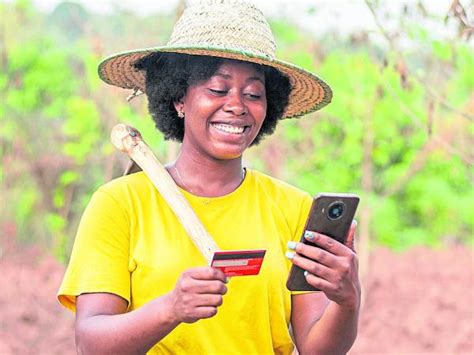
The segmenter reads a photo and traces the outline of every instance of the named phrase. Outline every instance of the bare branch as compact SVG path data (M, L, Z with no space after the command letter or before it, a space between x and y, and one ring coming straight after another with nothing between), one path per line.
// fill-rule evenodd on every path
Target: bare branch
M426 128L425 124L424 124L422 119L408 107L393 89L389 84L385 84L383 87L394 97L398 100L399 106L402 111L409 117L411 118L412 122L416 124L419 128L424 129ZM452 146L452 145L433 133L432 135L432 139L444 147L446 151L452 155L455 155L461 158L465 163L470 165L474 164L474 161L467 157L460 151L456 148Z
M401 63L405 63L403 56L396 46L392 38L382 25L378 18L373 4L368 0L364 0L373 17L376 24L380 32L388 42L391 50L396 56L397 68ZM413 74L414 78L421 83L430 95L431 95L445 107L472 121L473 119L472 115L460 111L456 109L443 98L425 84L422 79ZM392 95L397 98L401 108L412 120L416 125L423 129L425 128L422 120L407 106L403 102L400 98L389 85L384 85ZM466 164L473 164L473 162L461 152L450 144L434 134L433 134L432 138L445 148L450 154L459 156ZM458 9L460 5L458 0L453 0L452 7L455 6L455 13L466 18L464 10L461 5L462 11Z

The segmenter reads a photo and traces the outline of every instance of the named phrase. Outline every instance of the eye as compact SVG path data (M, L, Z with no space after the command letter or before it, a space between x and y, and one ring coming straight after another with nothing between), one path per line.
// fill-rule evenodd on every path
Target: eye
M244 95L248 97L249 99L254 100L258 100L263 96L258 94L252 93L245 93Z
M216 95L221 96L225 95L227 92L227 90L222 90L214 89L210 88L209 90L212 94Z

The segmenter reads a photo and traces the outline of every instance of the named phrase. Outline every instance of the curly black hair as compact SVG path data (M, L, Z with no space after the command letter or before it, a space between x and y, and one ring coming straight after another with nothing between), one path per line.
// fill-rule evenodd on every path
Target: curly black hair
M158 129L163 132L165 138L182 142L184 135L184 124L182 119L178 118L174 103L183 98L189 86L208 79L212 76L226 59L216 57L169 53L154 52L144 57L134 63L134 68L145 72L146 82L145 92L148 98L148 109ZM258 72L262 72L265 76L265 84L267 103L267 113L261 128L252 145L258 144L264 136L272 134L288 103L291 85L287 76L272 67L251 63Z

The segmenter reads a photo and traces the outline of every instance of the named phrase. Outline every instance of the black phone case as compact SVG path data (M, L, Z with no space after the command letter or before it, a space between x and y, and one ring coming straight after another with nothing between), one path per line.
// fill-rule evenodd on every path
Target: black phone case
M310 245L315 245L305 239L304 234L305 230L314 231L326 235L342 243L346 243L346 238L356 211L359 201L358 195L347 194L323 193L319 195L314 199L300 242ZM294 291L320 291L308 284L304 276L304 270L293 264L286 285L289 290ZM327 217L327 209L332 203L338 201L342 201L346 206L342 217L336 220L332 220Z

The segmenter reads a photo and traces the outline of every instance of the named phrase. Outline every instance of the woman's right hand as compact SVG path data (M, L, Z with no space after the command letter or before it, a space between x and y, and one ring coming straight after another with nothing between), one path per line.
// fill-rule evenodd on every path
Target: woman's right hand
M225 284L226 278L222 271L210 267L191 268L182 273L174 289L165 295L154 299L146 304L132 311L127 312L128 303L125 299L117 295L109 293L83 293L76 298L76 345L79 353L108 353L112 354L123 353L145 353L174 329L181 322L192 323L205 318L209 318L217 314L217 308L223 303L223 295L228 291Z
M174 316L178 322L193 323L201 319L210 318L214 316L217 312L217 307L223 304L223 295L227 292L226 277L221 270L210 267L199 267L189 269L182 273L174 289L170 294L172 309Z

